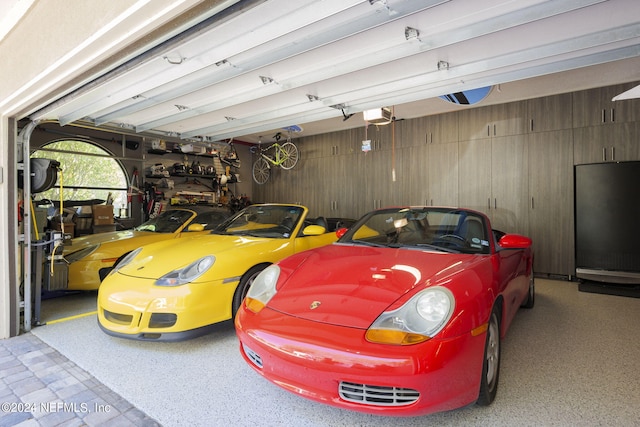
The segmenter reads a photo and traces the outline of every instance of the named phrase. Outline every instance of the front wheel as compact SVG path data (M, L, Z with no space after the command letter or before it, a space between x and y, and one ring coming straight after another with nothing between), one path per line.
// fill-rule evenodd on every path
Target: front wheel
M232 318L234 318L248 292L249 289L254 280L260 272L266 268L266 265L258 265L253 267L247 272L243 275L238 285L234 294L232 305Z
M259 157L254 163L252 172L254 181L258 184L263 184L267 182L270 176L270 166L268 162L263 157Z
M493 401L497 393L500 364L500 357L501 351L500 344L500 323L497 308L494 308L490 317L486 337L482 374L479 395L476 403L481 406L489 406Z
M280 156L283 160L281 164L281 167L286 170L291 169L296 166L299 158L299 154L297 146L291 142L286 142L280 146Z

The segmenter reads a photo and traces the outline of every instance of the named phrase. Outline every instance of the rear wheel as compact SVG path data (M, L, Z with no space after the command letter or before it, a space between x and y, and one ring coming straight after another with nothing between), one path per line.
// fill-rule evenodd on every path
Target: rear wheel
M243 275L237 288L234 294L232 305L232 317L234 318L248 292L249 289L253 281L260 272L265 269L267 265L260 265L252 267L248 272Z
M501 350L500 345L500 324L497 306L492 312L489 321L486 338L483 365L481 382L479 395L476 403L481 406L487 406L491 404L495 398L498 386Z
M268 162L264 158L260 157L253 163L253 177L254 181L258 184L263 184L267 182L270 176L270 166Z
M533 271L531 271L529 283L528 295L521 305L521 307L526 308L532 308L534 307L535 299L535 291L534 276Z
M290 142L286 142L280 146L280 157L285 160L281 163L281 167L286 170L291 169L296 166L299 158L299 154L298 149L296 145Z

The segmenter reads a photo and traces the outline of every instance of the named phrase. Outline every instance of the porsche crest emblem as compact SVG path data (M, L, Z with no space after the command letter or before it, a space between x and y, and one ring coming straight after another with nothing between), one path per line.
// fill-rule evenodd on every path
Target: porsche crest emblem
M319 301L313 301L310 305L310 309L313 310L317 309L321 304L321 302Z

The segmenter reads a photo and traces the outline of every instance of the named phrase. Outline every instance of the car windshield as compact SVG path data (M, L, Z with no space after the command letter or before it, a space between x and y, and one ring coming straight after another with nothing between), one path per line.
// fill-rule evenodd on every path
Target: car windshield
M186 210L168 210L136 227L135 230L140 231L145 231L161 233L174 233L187 221L195 214L193 212Z
M487 228L483 217L475 212L457 209L420 207L414 208L391 208L374 211L361 218L345 235L340 238L339 243L392 247L423 248L447 252L466 253L479 253L486 254L490 253L490 244L488 238Z
M243 210L215 228L212 232L214 234L248 235L257 237L280 238L289 238L296 227L303 213L303 208L298 206L274 205L252 205Z

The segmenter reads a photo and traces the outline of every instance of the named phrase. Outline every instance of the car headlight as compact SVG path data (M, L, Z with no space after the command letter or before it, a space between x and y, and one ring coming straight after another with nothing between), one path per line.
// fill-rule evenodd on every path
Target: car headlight
M215 256L209 255L199 259L183 268L172 271L168 273L156 280L155 285L160 286L180 286L194 281L208 270L215 262Z
M139 254L142 249L143 248L137 248L137 249L129 253L123 258L119 261L117 261L113 268L109 273L109 275L116 273L118 270L122 268L128 264Z
M64 256L64 259L69 263L75 262L80 260L88 256L101 246L99 244L84 248Z
M441 331L450 319L455 307L455 301L453 295L448 289L440 287L433 287L419 292L401 307L395 310L382 313L374 322L366 332L366 339L372 342L387 344L408 345L423 342L431 338Z
M280 268L276 265L272 264L263 270L254 280L250 287L245 299L246 307L253 312L257 313L263 309L276 293L276 285L280 272Z

